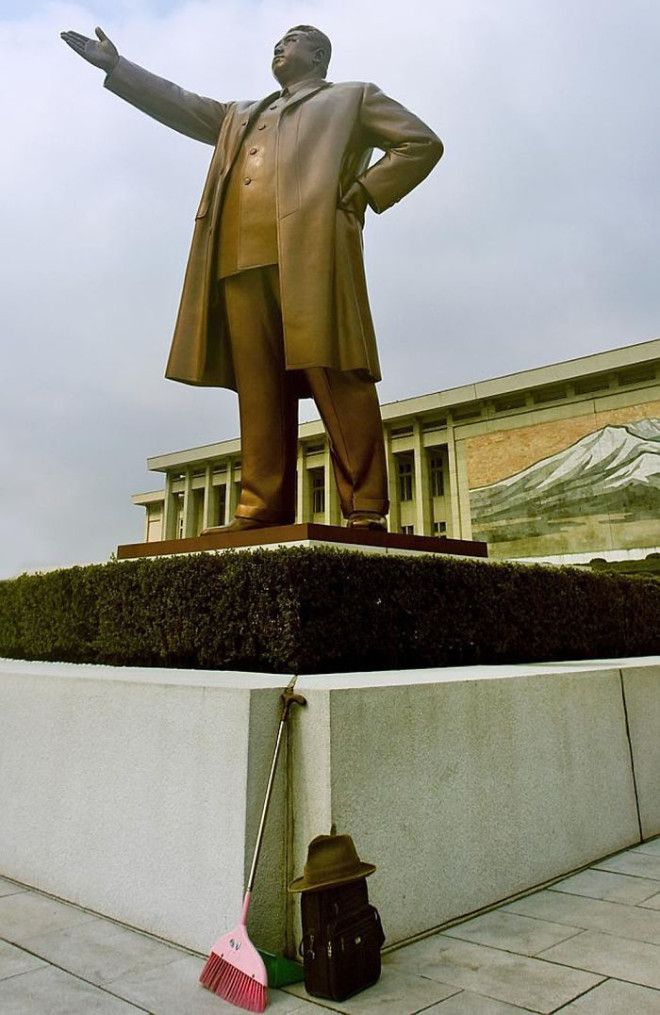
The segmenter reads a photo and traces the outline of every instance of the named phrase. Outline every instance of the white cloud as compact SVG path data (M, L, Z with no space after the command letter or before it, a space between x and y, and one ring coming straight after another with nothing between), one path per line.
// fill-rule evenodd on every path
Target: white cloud
M147 455L236 435L238 415L232 393L189 388L162 380L194 214L210 151L150 121L102 89L102 74L76 57L57 37L67 27L91 34L99 20L126 56L195 90L222 98L257 97L272 88L269 66L272 44L289 25L315 23L334 40L332 79L372 79L430 123L446 141L446 156L430 178L401 205L367 223L366 240L369 281L385 376L380 395L389 400L652 337L658 332L659 166L656 52L660 8L643 0L576 4L567 0L449 0L393 3L274 0L45 4L22 16L0 8L0 109L5 135L0 164L3 282L2 513L4 534L0 573L108 556L117 543L141 538L141 520L129 494L159 485L143 466Z

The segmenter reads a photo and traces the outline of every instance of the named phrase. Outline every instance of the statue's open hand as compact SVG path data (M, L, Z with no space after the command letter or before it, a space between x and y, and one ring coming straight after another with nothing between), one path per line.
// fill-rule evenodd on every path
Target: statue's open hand
M61 37L76 53L95 66L100 68L108 73L114 68L119 59L119 52L113 43L105 34L101 28L97 27L95 31L98 41L72 31L62 32Z

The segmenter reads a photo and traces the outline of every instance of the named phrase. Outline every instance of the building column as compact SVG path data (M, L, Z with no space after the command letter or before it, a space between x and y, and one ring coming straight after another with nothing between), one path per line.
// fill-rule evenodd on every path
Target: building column
M296 516L296 522L300 523L310 520L306 517L309 504L309 480L308 471L306 468L306 462L304 445L302 443L298 445L297 466L297 493Z
M233 479L233 471L232 460L227 460L224 477L225 491L224 518L220 520L220 524L229 524L233 519L231 512L231 490Z
M472 525L470 493L465 440L456 441L456 472L458 488L458 496L461 538L468 540L472 539Z
M177 522L177 502L178 498L172 493L172 474L168 472L165 475L165 488L162 525L162 536L163 540L168 540L175 539L177 534L176 530Z
M227 467L227 471L226 475L227 479L226 512L226 524L230 524L234 519L238 503L238 494L236 489L235 474L235 469L234 460L229 460Z
M400 526L400 512L399 499L398 480L396 464L396 457L392 449L392 440L389 428L384 428L384 436L386 455L386 463L388 479L388 485L390 504L390 508L388 516L388 530L395 533L399 532Z
M413 424L413 441L415 488L415 506L416 514L415 533L421 535L431 535L431 505L428 458L423 443L423 434L420 419L414 419Z
M213 465L209 462L206 467L205 478L203 512L202 524L203 530L215 524L222 524L222 522L215 522L213 515L214 498L213 495Z
M341 513L338 492L334 476L329 440L326 440L324 456L325 509L324 523L330 525L341 525Z
M197 533L195 532L194 501L192 486L192 472L189 468L185 473L183 507L183 530L182 534L183 538L187 538L194 537Z
M447 428L447 457L449 477L449 487L444 496L449 495L447 519L447 536L451 538L461 538L461 528L458 473L456 461L456 444L453 424L448 419Z

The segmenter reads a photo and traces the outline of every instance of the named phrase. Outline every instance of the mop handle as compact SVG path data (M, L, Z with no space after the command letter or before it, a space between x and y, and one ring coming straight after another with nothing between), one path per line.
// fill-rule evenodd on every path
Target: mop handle
M281 715L273 757L256 842L252 864L246 890L246 902L253 889L258 861L262 845L268 808L272 794L276 769L284 729L290 709L293 704L306 705L306 699L301 695L294 692L291 684L281 695L282 707ZM244 917L247 918L247 906L244 906Z

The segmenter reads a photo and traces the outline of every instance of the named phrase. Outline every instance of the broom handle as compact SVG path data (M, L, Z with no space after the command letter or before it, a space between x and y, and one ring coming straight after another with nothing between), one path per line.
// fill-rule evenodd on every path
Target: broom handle
M267 814L272 794L277 763L284 729L290 709L293 704L306 705L306 699L301 695L294 692L291 684L281 695L282 707L281 715L273 757L260 821L252 864L247 884L242 919L242 923L246 923L250 897L254 884L257 866L262 845Z

